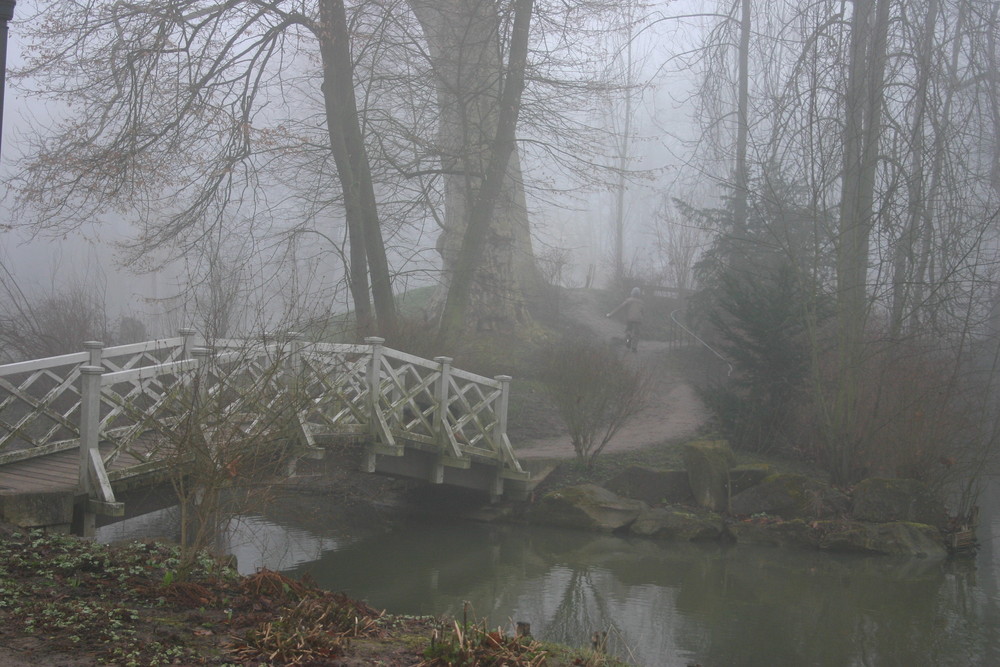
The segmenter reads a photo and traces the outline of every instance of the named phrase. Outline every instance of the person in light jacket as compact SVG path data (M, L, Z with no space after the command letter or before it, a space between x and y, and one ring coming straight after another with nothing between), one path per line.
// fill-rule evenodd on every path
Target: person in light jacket
M639 330L643 316L643 301L641 298L641 292L638 287L634 287L629 297L625 299L622 303L605 316L611 318L623 310L626 322L626 343L634 353L637 351L637 345Z

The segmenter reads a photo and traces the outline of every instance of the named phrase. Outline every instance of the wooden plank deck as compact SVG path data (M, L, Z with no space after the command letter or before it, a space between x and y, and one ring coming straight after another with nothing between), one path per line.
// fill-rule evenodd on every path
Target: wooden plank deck
M77 448L66 450L15 462L0 466L0 492L11 493L29 493L74 491L78 485L80 452ZM156 463L151 460L140 461L127 453L120 456L108 469L108 474L116 481L130 478L129 468L135 468L135 474L142 474L150 472L150 463ZM146 443L147 447L143 448L141 439L131 448L142 456L152 447L152 443ZM108 455L112 450L112 444L102 444L101 449L102 456Z

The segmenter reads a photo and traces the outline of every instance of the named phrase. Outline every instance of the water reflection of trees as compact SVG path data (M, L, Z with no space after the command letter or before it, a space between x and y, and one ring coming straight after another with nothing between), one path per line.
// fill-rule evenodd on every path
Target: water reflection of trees
M461 614L463 600L471 600L476 617L488 616L493 625L507 625L509 621L528 621L537 637L585 647L593 630L609 631L611 649L620 655L633 650L635 663L647 665L722 664L757 665L790 664L849 665L1000 665L1000 618L996 597L996 568L990 558L988 567L922 560L901 560L746 547L727 549L510 526L489 526L460 523L414 525L349 545L297 570L310 572L326 587L345 590L397 612Z
M633 644L627 635L627 629L622 628L611 609L602 586L594 583L594 572L590 569L570 570L563 593L552 617L545 624L545 637L550 640L571 645L580 645L582 638L588 638L593 632L607 632L607 649L618 656L625 653L627 648Z

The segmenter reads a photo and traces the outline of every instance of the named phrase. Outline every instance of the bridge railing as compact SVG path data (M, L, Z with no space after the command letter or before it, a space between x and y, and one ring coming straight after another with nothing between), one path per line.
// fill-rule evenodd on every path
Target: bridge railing
M80 369L85 366L97 367L109 373L158 365L189 357L194 333L193 329L183 329L178 337L104 348L103 343L91 341L84 344L86 351L47 358L0 365L0 464L75 447L80 437Z
M437 447L447 459L465 459L492 460L508 466L514 471L523 473L508 439L506 422L511 376L485 377L454 368L450 357L437 357L432 361L383 347L381 339L367 339L372 346L371 367L379 388L373 410L372 428L382 444L393 448L397 438Z
M132 471L157 464L159 444L145 434L170 428L192 411L192 396L215 397L220 410L240 415L246 433L253 433L277 406L297 405L299 427L308 443L322 433L362 437L376 453L401 455L405 444L439 452L442 462L457 465L471 460L490 461L512 474L524 475L506 434L510 376L487 378L453 368L447 356L429 360L384 347L382 339L369 338L364 345L307 343L293 334L254 341L238 340L216 341L212 349L193 346L192 331L186 330L178 338L107 348L93 342L84 353L0 366L0 463L80 446L80 488L100 500L113 502L107 469L124 457ZM107 443L103 455L97 445Z

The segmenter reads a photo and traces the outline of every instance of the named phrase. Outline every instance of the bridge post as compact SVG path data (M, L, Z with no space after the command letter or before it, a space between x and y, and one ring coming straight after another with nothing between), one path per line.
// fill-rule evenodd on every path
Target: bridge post
M193 328L182 328L177 331L183 340L182 343L181 359L188 359L192 358L192 353L193 337L197 331Z
M435 389L435 397L436 407L434 412L433 427L441 453L432 469L430 482L436 484L442 484L444 480L444 472L443 457L451 448L447 430L449 426L447 422L447 418L449 407L450 377L453 358L445 356L438 356L433 359L440 365L439 375Z
M80 452L78 486L78 495L84 495L81 534L85 537L93 537L96 529L96 515L90 511L87 502L93 495L94 480L92 480L90 470L92 453L99 455L100 396L101 388L101 376L104 372L104 367L97 365L80 366L80 415L79 419L80 437ZM92 355L96 349L91 348ZM101 354L98 348L97 355Z
M289 351L288 364L286 368L289 388L293 391L293 394L297 394L299 384L299 380L302 374L302 360L301 351L303 343L303 335L299 332L288 331L286 335L289 342Z
M506 435L508 422L509 393L512 377L508 375L499 375L494 377L495 380L501 383L501 393L496 408L496 415L497 419L494 432L494 438L498 443L502 442L502 436Z
M444 356L440 356L433 359L440 365L439 375L435 389L435 397L437 405L434 414L433 428L438 437L439 443L443 449L447 448L448 440L446 432L447 424L446 415L449 408L449 397L451 366L454 358Z
M500 500L504 491L504 466L508 458L506 450L507 444L506 436L508 421L509 393L512 377L508 375L500 375L493 378L501 384L501 392L495 407L496 419L493 435L493 439L498 451L497 466L489 490L490 500L494 503Z
M83 343L84 348L88 351L89 355L88 365L96 367L102 367L102 353L104 345L102 341L91 340Z
M199 410L204 405L208 395L208 366L212 352L211 348L201 347L194 347L189 351L193 358L197 360L197 366L195 380L195 394L193 398Z
M368 430L374 441L379 438L378 407L381 391L381 363L385 339L378 337L365 337L364 342L371 346L371 355L367 372L366 380L369 392L369 399L368 404L369 414Z

